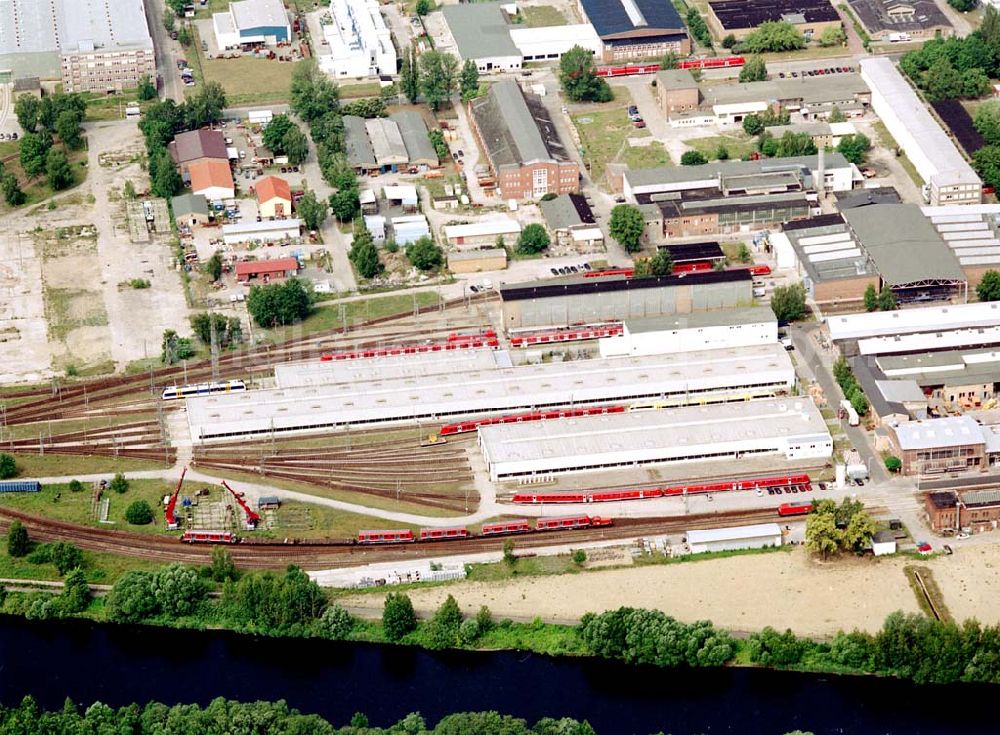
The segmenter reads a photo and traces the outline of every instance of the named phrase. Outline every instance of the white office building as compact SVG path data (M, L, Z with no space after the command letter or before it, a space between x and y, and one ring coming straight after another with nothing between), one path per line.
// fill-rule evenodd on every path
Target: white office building
M331 0L329 8L333 22L322 26L324 36L331 49L329 54L318 55L317 60L320 68L331 76L352 78L395 74L397 70L397 58L390 32L381 15L377 0Z

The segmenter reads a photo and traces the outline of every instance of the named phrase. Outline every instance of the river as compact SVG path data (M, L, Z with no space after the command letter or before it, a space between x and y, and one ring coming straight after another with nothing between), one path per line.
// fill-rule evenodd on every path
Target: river
M152 628L104 626L78 621L38 623L0 615L0 700L11 705L30 693L47 709L60 708L66 695L85 705L98 700L113 706L149 701L206 703L217 696L247 701L284 699L301 711L318 713L339 727L356 711L366 712L373 725L388 725L412 711L420 711L431 723L450 712L493 709L534 721L544 716L567 716L589 720L600 735L727 733L777 735L800 728L819 734L898 735L974 735L997 732L990 705L998 689L978 686L921 687L889 679L822 676L746 669L672 670L628 666L603 660L559 659L524 653L429 652L409 648L296 639L286 640L241 636L226 632L191 632Z

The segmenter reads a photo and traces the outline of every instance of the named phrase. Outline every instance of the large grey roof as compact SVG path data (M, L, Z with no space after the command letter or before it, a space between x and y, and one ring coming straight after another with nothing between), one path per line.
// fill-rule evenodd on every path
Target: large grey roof
M898 0L848 0L852 10L870 33L924 31L936 28L952 28L952 25L933 0L907 0L903 3Z
M966 277L955 255L947 246L933 225L923 214L919 206L912 204L881 204L846 210L843 216L870 257L883 280L893 287L925 281L965 281Z
M557 230L564 229L582 224L582 220L569 195L562 195L553 199L541 202L540 207L546 223L551 230Z
M396 123L389 119L381 118L365 119L365 128L372 146L378 166L406 163L408 161L407 152L403 139Z
M0 5L0 55L63 52L74 52L91 44L103 53L118 48L139 47L152 48L152 42L146 19L142 0L38 0L1 0ZM16 69L22 75L28 70Z
M631 186L679 183L702 180L708 178L716 178L716 174L724 176L743 176L774 172L799 170L804 168L811 172L818 166L818 155L768 159L756 161L717 161L701 165L664 167L643 169L630 169L625 172ZM827 170L843 168L850 164L840 153L826 153L825 166Z
M201 214L207 216L209 212L207 201L203 195L199 194L182 194L171 199L171 205L175 217L191 214Z
M838 74L823 77L821 81L814 78L791 78L741 83L723 83L704 87L701 92L707 104L714 105L735 104L744 102L788 100L801 100L806 104L815 104L852 101L856 96L868 94L869 89L859 74Z
M698 85L690 70L683 69L666 69L658 72L655 76L658 88L671 89L697 89Z
M493 57L520 57L521 53L510 37L510 28L501 8L502 3L495 2L473 3L445 5L442 10L447 24L458 47L459 54L463 60Z
M425 162L435 166L439 161L435 149L430 141L427 126L421 114L414 110L403 110L390 115L390 119L395 122L398 127L406 148L407 154L410 162Z
M343 119L345 131L345 141L346 157L349 165L353 167L376 167L376 157L367 133L364 119L356 116L345 115Z
M760 306L732 309L724 309L705 311L697 311L685 314L626 319L625 324L630 333L638 333L719 326L745 325L776 322L777 318L770 306Z
M534 95L525 95L514 81L504 80L491 85L488 94L472 102L472 112L491 161L498 166L548 160L567 160L566 152L547 111Z

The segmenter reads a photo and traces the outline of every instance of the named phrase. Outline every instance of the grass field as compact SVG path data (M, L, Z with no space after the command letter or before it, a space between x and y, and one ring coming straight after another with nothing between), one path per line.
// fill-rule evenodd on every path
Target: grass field
M227 105L232 106L246 104L287 102L293 63L248 57L233 59L200 59L204 80L221 82L226 94ZM189 89L197 90L197 86Z
M108 518L109 524L100 524L92 509L92 489L88 483L84 483L85 489L78 492L71 492L67 484L44 485L39 493L5 493L0 496L0 504L28 513L85 525L108 527L143 533L161 533L165 531L162 507L162 498L173 491L175 485L162 480L129 480L129 490L122 494L107 492L110 502ZM125 520L125 509L135 500L146 500L154 511L154 523L142 526L131 526Z
M58 477L107 473L109 476L117 472L126 472L155 469L164 469L170 464L154 460L97 456L60 455L48 453L41 455L34 453L30 454L16 453L13 455L19 469L19 477L29 478L36 477Z
M589 164L592 180L599 183L603 181L608 162L614 161L622 154L626 139L632 136L641 137L638 133L649 134L633 127L627 115L627 107L631 102L631 97L626 88L614 86L615 100L609 103L590 105L585 110L573 113L572 119L580 137L584 152L584 161Z
M103 429L122 424L143 421L155 418L155 413L119 417L96 417L51 421L29 424L20 424L4 427L0 440L0 449L4 448L2 443L9 439L28 438L38 438L40 430L46 436L69 432L96 429Z
M408 529L416 531L418 527L379 519L369 516L342 511L322 505L292 501L284 501L278 510L263 512L265 523L270 528L262 529L256 536L280 539L285 538L355 538L361 529Z
M414 302L420 307L430 306L439 302L439 295L433 291L423 291L410 294L389 295L343 302L323 302L315 308L314 312L300 324L268 330L269 337L277 343L307 333L341 328L345 322L349 327L360 322L406 312L412 313ZM341 315L341 305L345 314Z
M63 193L77 187L86 179L87 171L87 155L86 150L73 151L66 151L74 179L73 185L59 192L54 191L48 184L44 174L29 181L18 159L20 141L0 143L0 160L14 155L12 160L3 162L3 168L5 172L10 172L16 176L27 198L22 207L36 204L49 198L58 193ZM0 212L11 210L0 198Z
M631 169L638 169L664 167L673 165L671 158L663 143L659 141L655 141L648 145L642 146L626 145L619 161L625 163Z
M543 27L568 25L569 21L559 10L550 6L529 6L519 8L524 18L523 25L527 27Z
M923 181L912 162L902 151L893 137L884 124L880 121L875 121L873 125L880 146L890 151L899 150L901 154L897 156L897 160L910 177L918 189L922 189L923 185Z
M739 134L715 136L703 138L688 139L682 142L700 152L710 160L715 160L719 147L724 145L731 159L737 160L753 152L754 148L753 140L744 134Z
M366 82L354 84L340 84L340 95L342 99L353 99L378 96L381 88L379 82Z

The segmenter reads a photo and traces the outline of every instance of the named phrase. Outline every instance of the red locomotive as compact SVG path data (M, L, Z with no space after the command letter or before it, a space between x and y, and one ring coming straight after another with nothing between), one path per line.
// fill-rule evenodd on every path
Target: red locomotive
M235 533L228 531L202 530L186 530L180 540L186 543L217 543L234 544L238 541Z

